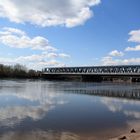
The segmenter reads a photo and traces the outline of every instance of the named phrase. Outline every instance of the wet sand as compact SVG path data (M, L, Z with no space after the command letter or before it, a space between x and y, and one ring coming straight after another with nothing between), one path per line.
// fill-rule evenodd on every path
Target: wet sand
M132 133L131 132L124 134L123 134L115 138L111 138L110 140L140 140L140 130Z

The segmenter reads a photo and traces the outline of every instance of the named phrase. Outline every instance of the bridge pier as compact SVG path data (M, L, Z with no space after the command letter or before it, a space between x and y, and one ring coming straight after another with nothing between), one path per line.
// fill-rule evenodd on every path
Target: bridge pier
M42 77L49 80L54 80L67 81L83 81L82 78L82 76L80 75L68 75L64 74L66 75L60 74L50 74L52 75L49 74L45 75L47 74L42 74Z
M140 82L140 77L133 77L132 80L132 82Z
M104 76L98 75L84 75L80 74L82 75L66 74L43 74L42 77L49 80L53 80L68 81L76 81L91 82L104 82L102 81L111 82L120 82L118 83L125 82L129 83L134 82L140 82L140 77L124 76L108 76L102 75Z
M131 83L132 81L132 77L128 76L103 76L103 80L101 81L106 81L119 82L119 83L124 82Z
M85 81L90 82L99 82L103 81L103 78L101 76L97 75L81 75L81 81L87 82Z

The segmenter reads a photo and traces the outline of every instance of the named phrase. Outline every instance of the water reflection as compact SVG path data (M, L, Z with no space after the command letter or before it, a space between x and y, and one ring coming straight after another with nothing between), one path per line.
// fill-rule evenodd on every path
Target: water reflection
M70 89L65 89L66 92L77 94L95 95L100 96L115 97L120 98L135 99L139 100L140 98L140 87L139 85L135 86L137 85L129 85L131 84L125 85L117 85L111 84L113 85L105 85L107 84L99 86L95 85L92 86L94 87L86 87L78 88L78 87Z
M139 109L140 103L139 101L135 101L131 100L132 101L128 100L124 100L126 99L121 100L110 98L108 98L104 97L101 101L103 104L107 106L110 111L114 112L118 113L116 112L121 112L125 115L129 117L131 117L135 119L140 119L140 111ZM127 104L129 104L129 109L127 105Z
M62 99L63 98L57 99L57 97L59 94L54 92L53 89L50 89L50 91L48 87L46 92L45 87L50 85L48 84L44 84L40 85L40 81L35 82L25 81L1 81L0 90L0 101L1 99L0 108L0 126L9 126L9 127L19 123L23 120L27 118L29 118L35 121L43 118L49 110L53 109L56 105L61 105L66 103L67 102Z
M39 131L34 131L26 133L24 132L10 132L5 134L0 137L1 140L81 140L79 136L75 134L69 132L65 132L59 133L51 131L45 132L47 131L43 131L37 130Z
M46 105L48 104L41 106L27 106L29 107L23 106L19 106L9 107L11 106L0 108L0 126L10 126L8 127L15 125L13 124L17 124L24 119L29 117L30 118L34 120L34 121L43 118L43 117L46 113L48 111L53 108L53 105Z
M20 140L24 139L43 140L45 139L50 140L83 140L87 139L94 140L94 139L99 140L107 139L113 137L131 129L133 127L140 128L140 88L139 84L123 84L101 83L91 83L69 82L52 82L46 81L14 80L1 80L0 83L0 140Z

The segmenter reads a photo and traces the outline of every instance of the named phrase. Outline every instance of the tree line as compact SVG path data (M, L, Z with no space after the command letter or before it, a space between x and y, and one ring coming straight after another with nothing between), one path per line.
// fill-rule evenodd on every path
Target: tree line
M27 67L22 65L18 64L12 66L0 64L0 77L3 78L40 78L41 76L41 71L38 71L31 69L28 70Z

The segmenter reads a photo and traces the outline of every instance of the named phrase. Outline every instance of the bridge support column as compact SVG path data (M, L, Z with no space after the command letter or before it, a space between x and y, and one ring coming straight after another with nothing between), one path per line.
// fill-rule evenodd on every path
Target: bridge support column
M140 82L140 77L133 77L132 80L132 82Z
M132 81L132 77L119 77L117 78L113 78L113 82L124 82L131 83Z
M81 75L82 81L83 81L87 82L85 81L90 82L100 82L104 79L100 76L98 75Z
M55 80L68 81L82 81L82 76L80 75L74 75L70 74L72 75L68 74L47 74L49 75L44 74L43 76L42 74L42 77L47 79L50 80Z

